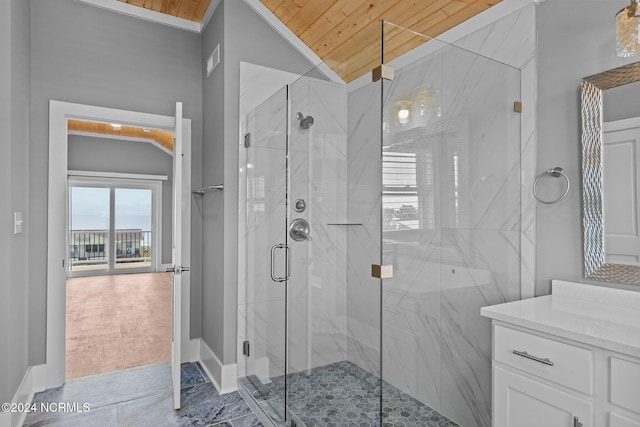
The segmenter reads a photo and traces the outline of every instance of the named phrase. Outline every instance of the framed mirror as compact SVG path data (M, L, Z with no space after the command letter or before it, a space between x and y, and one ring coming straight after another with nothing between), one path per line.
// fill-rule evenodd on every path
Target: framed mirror
M635 117L605 121L606 111L605 95L613 92L626 93L625 98L640 99L638 95L630 96L629 91L640 78L640 61L584 78L581 85L582 153L582 172L583 192L582 201L584 244L584 274L587 279L621 283L640 284L640 181L640 112L630 114Z

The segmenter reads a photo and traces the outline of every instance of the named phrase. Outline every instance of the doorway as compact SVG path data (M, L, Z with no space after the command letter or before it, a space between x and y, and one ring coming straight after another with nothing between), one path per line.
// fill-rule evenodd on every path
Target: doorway
M68 219L69 229L68 277L66 285L66 347L65 378L70 379L170 361L171 357L171 274L156 272L162 261L162 180L168 180L164 175L121 178L114 176L82 176L90 172L72 171L68 180ZM118 142L92 136L91 144L96 148L101 144L108 144L114 157L122 157L118 150L125 150L132 145L131 141ZM156 157L166 162L156 162L156 171L171 174L171 158L161 151ZM157 149L149 144L131 150L130 156L144 154L151 157ZM134 171L139 171L134 162L129 167ZM73 153L75 146L71 144L69 152Z
M171 262L171 208L173 181L173 131L73 119L68 121L68 176L67 187L68 209L66 308L66 343L65 377L69 379L104 373L155 363L171 361L171 277L156 271L164 271L161 264Z
M190 193L191 129L190 119L182 119L182 104L176 103L176 117L164 116L85 105L50 101L49 161L48 247L47 268L47 350L45 370L45 388L59 387L65 381L67 288L66 284L70 247L68 224L68 140L71 120L83 120L106 124L113 128L135 126L144 132L148 129L173 130L176 136L175 149L181 156L174 156L172 207L174 224L172 230L178 235L172 239L172 253L181 252L182 260L176 264L178 272L172 275L171 298L172 302L169 308L171 315L171 349L173 372L178 371L182 353L187 360L191 355L181 348L189 349L189 326L190 276L187 268L181 265L189 265L191 191ZM179 375L173 375L175 407L179 407L179 398L175 399ZM112 243L114 262L117 257L116 245ZM107 253L112 254L106 243L104 248ZM132 243L132 254L136 253ZM108 311L103 317L109 317Z

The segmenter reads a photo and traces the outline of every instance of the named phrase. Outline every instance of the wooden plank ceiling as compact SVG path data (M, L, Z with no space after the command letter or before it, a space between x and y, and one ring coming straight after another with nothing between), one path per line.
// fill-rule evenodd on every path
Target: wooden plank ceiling
M196 22L200 22L208 8L211 0L118 0L122 2L152 10L158 12L174 16Z
M75 120L68 120L68 131L84 132L89 133L94 133L108 135L115 135L123 137L131 137L152 140L156 142L172 152L174 139L172 131L153 129L148 129L137 127L112 124Z
M381 63L381 19L391 24L385 25L384 62L388 62L427 41L429 37L435 37L492 6L501 0L259 0L344 80L348 82L368 72ZM126 3L193 21L200 22L212 0L118 0ZM414 32L404 31L401 27L408 28Z
M381 19L394 25L385 25L384 50L384 62L388 62L427 41L429 37L435 37L501 1L499 0L259 0L344 80L348 82L368 72L381 63ZM403 30L399 27L407 28L416 33Z

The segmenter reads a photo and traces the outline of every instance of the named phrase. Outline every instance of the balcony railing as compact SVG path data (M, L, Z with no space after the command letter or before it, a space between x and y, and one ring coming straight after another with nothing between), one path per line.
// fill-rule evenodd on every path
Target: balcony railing
M115 231L115 242L114 246L109 245L109 230L71 230L69 238L69 263L72 271L83 269L108 269L110 254L115 254L115 262L116 268L125 267L140 267L151 266L152 246L152 231L124 229Z

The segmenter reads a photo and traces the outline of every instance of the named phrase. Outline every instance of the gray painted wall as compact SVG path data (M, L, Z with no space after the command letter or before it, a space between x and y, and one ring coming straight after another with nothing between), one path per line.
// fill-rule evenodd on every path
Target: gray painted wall
M204 184L219 184L221 178L225 185L224 192L205 196L203 257L206 261L203 276L203 339L225 365L236 362L237 308L237 245L238 199L239 93L240 61L243 61L304 75L313 65L273 29L243 1L233 0L223 0L203 36L203 60L207 58L218 42L221 46L221 63L210 78L204 80Z
M635 61L638 58L622 59L617 57L615 51L614 14L629 3L624 1L553 0L541 3L537 8L538 60L538 169L542 170L556 166L563 166L573 185L566 199L555 205L538 205L536 215L536 295L548 294L550 290L550 279L584 281L583 276L580 156L580 102L579 87L582 78ZM634 286L613 285L618 287L640 290Z
M202 338L221 361L223 357L223 342L224 308L223 291L224 249L223 239L224 231L223 206L226 195L230 191L228 187L221 192L215 191L204 195L197 205L203 216L203 237L202 248L203 256L202 319ZM222 1L218 6L203 35L202 48L203 63L219 43L221 62L209 77L203 76L203 185L230 184L224 181L224 138L225 116L224 99L226 48L224 44L225 36L224 10L227 2Z
M164 175L169 178L162 182L162 250L161 263L171 263L172 249L172 181L173 157L150 143L77 135L70 135L68 139L68 170L74 170L141 174L154 175Z
M28 287L30 266L29 257L29 185L30 93L30 38L29 5L21 0L12 0L11 21L12 35L11 39L12 49L10 62L12 69L11 84L12 90L11 101L12 105L11 124L11 167L12 171L11 188L11 204L14 211L23 211L23 220L27 220L23 234L13 235L11 243L10 306L9 312L11 317L9 333L10 346L9 365L9 384L13 387L19 386L28 365L28 340L27 335L28 319L27 310L29 294Z
M9 328L5 326L10 324L9 301L11 280L3 280L0 284L0 325L4 326L0 328L0 400L7 403L12 397L10 390L14 387L9 384L9 350L10 346L9 335ZM3 153L11 153L11 135L11 61L0 61L0 147ZM0 203L0 218L2 218L2 227L0 227L0 270L11 272L11 232L10 221L12 208L11 203ZM4 0L0 4L0 57L7 58L11 56L11 2ZM10 155L2 155L0 159L0 180L11 184L12 176ZM1 185L0 190L0 200L11 200L11 185Z
M636 117L640 117L640 81L610 89L604 91L603 97L604 111L604 122L613 121Z
M184 116L192 120L192 159L200 159L202 155L202 64L200 35L149 22L69 0L32 0L31 17L31 47L32 51L31 104L30 204L33 208L30 233L30 258L41 261L30 265L29 310L29 361L32 366L45 362L46 302L46 246L42 244L47 235L48 105L50 99L173 116L176 101L184 102ZM202 261L201 256L201 217L194 201L192 219L192 255L191 266L192 306L191 337L200 336L200 294ZM201 185L202 165L196 160L192 166L192 185L195 189Z
M0 64L0 146L3 154L0 158L0 178L4 184L0 190L0 217L3 225L0 229L0 266L3 276L0 286L0 401L5 402L11 401L26 371L28 364L27 318L29 267L28 254L29 232L29 108L30 40L29 3L22 0L3 0L0 4L0 57L5 58ZM23 234L14 235L12 218L15 211L22 211L25 221Z

